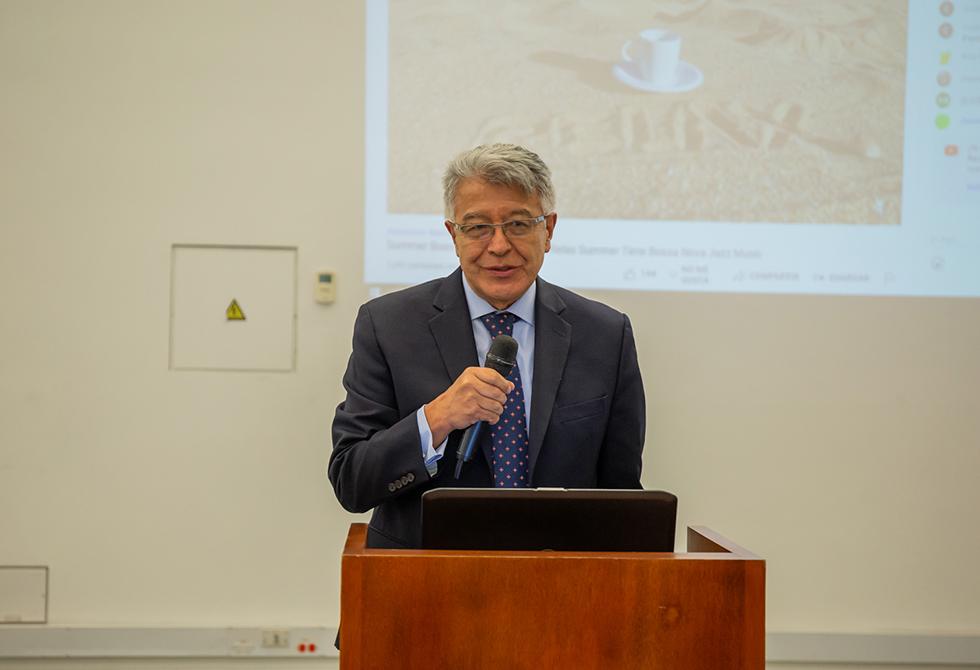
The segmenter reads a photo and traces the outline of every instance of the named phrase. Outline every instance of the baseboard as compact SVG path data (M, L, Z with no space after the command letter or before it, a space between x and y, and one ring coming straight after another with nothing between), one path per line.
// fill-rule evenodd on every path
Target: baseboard
M768 662L880 664L963 665L980 665L980 635L895 634L800 633L771 632L766 635L766 657Z
M237 658L248 657L271 658L324 658L338 656L334 645L337 628L312 626L306 627L272 626L260 627L146 627L19 625L0 625L0 658Z
M191 628L147 627L103 627L12 624L0 626L0 658L234 658L251 657L274 658L334 658L339 655L333 645L336 634L334 627L203 627ZM771 632L767 634L767 661L774 663L840 663L861 664L980 665L980 635L884 634ZM282 646L267 646L270 640Z

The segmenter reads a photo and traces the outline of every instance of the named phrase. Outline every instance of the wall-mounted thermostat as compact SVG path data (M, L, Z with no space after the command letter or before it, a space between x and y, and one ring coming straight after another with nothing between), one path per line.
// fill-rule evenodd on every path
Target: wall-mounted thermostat
M336 297L336 274L332 271L322 270L317 273L314 294L315 301L321 304L329 304L334 302Z

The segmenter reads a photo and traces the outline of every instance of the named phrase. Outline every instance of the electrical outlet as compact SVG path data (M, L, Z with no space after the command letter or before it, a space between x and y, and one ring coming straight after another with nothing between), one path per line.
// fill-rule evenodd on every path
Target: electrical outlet
M289 634L288 630L282 629L267 629L262 631L262 646L265 648L285 648L289 646Z

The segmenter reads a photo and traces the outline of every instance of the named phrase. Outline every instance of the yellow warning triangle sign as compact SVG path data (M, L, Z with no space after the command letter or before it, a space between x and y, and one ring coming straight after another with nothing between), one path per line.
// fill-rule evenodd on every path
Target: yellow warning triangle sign
M237 320L245 320L246 318L236 299L233 299L226 310L226 317L228 321Z

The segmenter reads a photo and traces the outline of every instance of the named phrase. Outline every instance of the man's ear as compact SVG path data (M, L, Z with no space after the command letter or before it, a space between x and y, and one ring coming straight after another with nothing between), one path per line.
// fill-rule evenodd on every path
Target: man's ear
M454 225L450 221L446 220L444 223L445 228L450 235L453 241L457 257L459 256L459 251L457 242L456 237L456 230Z
M551 213L547 218L545 222L546 228L546 234L545 253L549 252L551 247L551 241L555 227L557 223L557 213Z

